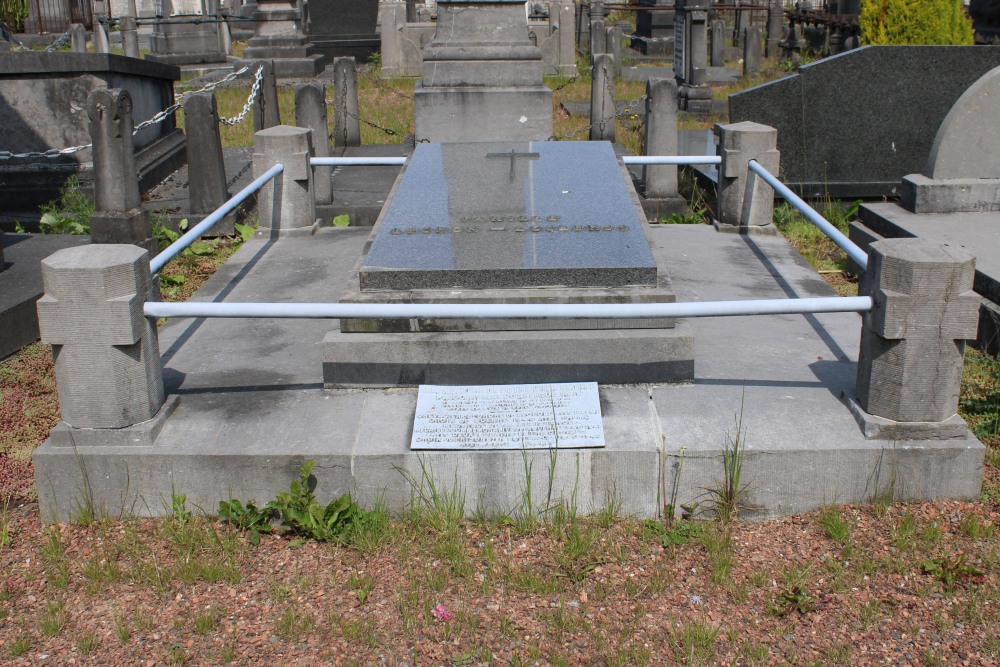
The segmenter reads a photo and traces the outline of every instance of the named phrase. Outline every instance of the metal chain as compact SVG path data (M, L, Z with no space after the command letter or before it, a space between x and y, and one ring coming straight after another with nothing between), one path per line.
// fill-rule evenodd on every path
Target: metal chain
M659 37L655 38L638 35L632 34L634 35L623 35L624 38L630 39L634 41L638 41L647 43L670 42L674 41L674 36L666 37Z
M603 117L599 120L583 127L560 135L552 135L546 140L551 141L558 141L570 138L583 132L588 131L597 125L602 132L608 122L612 122L623 116L632 115L640 103L645 101L648 96L644 95L638 98L627 101L621 110L608 117ZM605 80L613 101L614 98L614 91L605 67Z
M377 74L373 73L371 78L376 88L400 97L410 100L415 99L410 95L406 94L391 87L385 85Z
M220 117L220 122L226 125L232 126L242 122L252 107L260 91L262 80L263 65L261 65L255 73L255 79L250 91L246 104L240 114L232 119ZM228 79L231 80L229 76L214 86L219 85ZM245 66L240 72L241 74L250 68ZM231 75L233 79L236 77Z
M149 119L136 125L133 130L133 136L150 126L161 122L181 108L183 100L194 94L211 91L218 87L235 79L250 70L249 66L244 66L243 68L228 75L219 81L205 86L197 90L183 93L177 97L178 102L159 112ZM9 151L0 151L0 159L25 158L53 158L78 152L92 147L92 143L61 149L51 149L41 152L13 153ZM251 107L261 83L263 66L257 72L255 81L251 90L249 98L242 113L234 119L219 118L221 122L228 125L234 125L242 121Z
M248 170L252 168L253 164L252 159L231 179L227 182L226 187L228 189L232 187Z
M61 48L66 45L70 41L71 37L71 31L67 29L67 31L60 36L60 37L47 47L44 50L44 52L50 52L55 51Z
M339 104L326 97L326 104L333 104L337 113L342 113L354 119L371 127L379 130L390 136L409 136L400 131L388 127L384 127L373 122L360 117L348 110L346 106L347 85L346 76L342 83L340 98Z
M571 85L579 79L580 75L579 73L569 79L552 90L552 93L555 93Z

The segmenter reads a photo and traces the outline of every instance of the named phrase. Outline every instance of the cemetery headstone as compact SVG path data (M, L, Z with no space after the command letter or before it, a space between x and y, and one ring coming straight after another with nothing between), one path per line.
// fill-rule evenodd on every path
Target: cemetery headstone
M378 0L329 0L310 3L307 30L310 41L319 53L323 55L327 62L332 62L335 57L353 57L363 62L379 49L380 40L376 30L379 6Z
M593 71L592 75L590 127L589 138L593 141L609 141L614 142L616 133L616 110L614 96L614 70L615 66L614 59L611 55L602 53L596 55L593 59Z
M196 19L213 16L216 12L208 8L202 0L193 5L171 0L160 0L163 19L154 21L153 30L150 36L150 53L146 55L146 59L175 65L226 62L227 54L220 49L219 36L219 23L208 21L193 22ZM185 19L192 21L185 23Z
M638 50L647 55L670 55L674 50L674 26L675 16L673 0L640 0L639 4L640 8L636 13L636 34L641 38L636 40ZM644 10L640 7L650 7L655 9Z
M145 249L152 255L158 250L156 239L152 235L152 228L148 212L141 205L133 141L132 98L128 91L119 89L94 90L88 97L89 126L93 144L95 205L97 209L90 219L90 231L93 242L103 244L134 244Z
M189 151L188 160L188 188L191 213L200 219L219 208L229 197L227 189L224 158L219 125L219 117L215 95L211 93L198 93L187 96L183 102L186 129L189 145L198 149ZM233 233L234 217L230 215L211 229L211 234L221 236Z
M250 72L255 76L258 69L262 67L260 88L253 106L253 120L255 132L282 124L281 123L277 92L277 80L273 61L263 60L252 64Z
M84 26L80 24L73 24L70 28L70 41L71 51L75 53L87 53L87 39L86 30Z
M438 18L435 36L423 51L423 76L414 93L416 141L518 141L548 139L552 134L552 92L543 83L542 53L530 40L523 3L510 0L446 0L438 2Z
M339 147L361 146L360 124L357 73L356 63L354 57L337 57L334 62L334 144Z
M370 246L341 301L364 303L574 303L661 302L674 300L665 269L657 266L647 242L645 217L620 163L608 142L537 142L418 144L371 234ZM669 319L646 321L467 319L440 317L406 321L347 318L324 341L324 382L329 386L389 386L419 384L495 384L592 381L607 382L643 377L671 381L685 377L693 370L686 334Z
M325 59L303 33L301 28L303 19L302 10L293 2L286 0L259 0L257 10L252 14L255 25L255 35L248 42L247 48L243 51L243 58L250 60L259 60L263 59L273 61L275 76L283 78L294 77L313 77L323 71Z
M327 108L325 96L325 86L319 80L296 85L295 99L296 126L310 128L312 132L312 141L313 155L317 157L327 157L331 156L327 116ZM313 169L315 201L319 205L332 203L332 167L317 166Z

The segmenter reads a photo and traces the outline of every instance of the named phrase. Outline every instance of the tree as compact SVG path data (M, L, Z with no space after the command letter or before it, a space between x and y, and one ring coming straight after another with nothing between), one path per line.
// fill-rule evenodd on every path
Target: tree
M966 14L961 0L862 0L859 18L862 44L870 45L973 45L973 32L971 20Z

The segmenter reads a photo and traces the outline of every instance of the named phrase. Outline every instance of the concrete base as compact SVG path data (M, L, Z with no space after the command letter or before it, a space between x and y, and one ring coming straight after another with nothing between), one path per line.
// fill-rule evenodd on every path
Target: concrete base
M857 400L852 396L842 394L842 398L846 401L851 412L866 438L884 440L939 440L962 439L970 437L969 429L964 419L956 415L942 422L899 422L873 415L865 411Z
M338 323L325 320L174 319L159 329L167 391L182 399L152 447L40 447L33 458L42 516L67 518L84 497L112 513L164 514L172 493L186 493L189 504L211 511L230 496L262 504L290 485L305 460L314 460L321 503L349 490L364 504L380 496L394 511L407 505L423 464L439 490L464 489L467 512L514 510L526 485L525 466L531 466L536 507L547 494L549 452L409 452L417 390L324 390L321 339ZM686 325L695 338L695 374L691 383L599 386L606 445L605 449L557 453L552 498L574 497L585 514L618 497L624 513L654 517L663 501L657 490L678 484L680 504L705 500L705 489L721 484L723 447L735 434L735 419L741 412L747 453L742 472L755 519L806 511L834 502L862 502L891 490L897 499L979 498L985 448L971 436L946 440L866 440L840 395L853 393L861 318L852 313L688 320ZM834 292L781 237L718 234L706 225L656 225L649 231L655 259L669 269L678 301L831 296ZM200 301L333 301L364 248L368 229L320 229L315 236L249 240L194 297Z
M47 442L54 447L152 447L166 422L179 403L179 397L169 395L164 404L153 418L130 427L118 429L99 429L75 428L62 421L54 428Z
M694 376L694 341L688 328L678 323L673 329L660 330L640 329L466 332L371 334L329 332L323 340L323 381L326 388L389 388L421 385L502 384L595 381L604 384L613 384L690 381Z
M223 63L227 62L227 55L217 52L202 52L200 53L162 54L156 53L145 54L144 59L160 63L172 65L193 65L215 63Z
M552 91L544 86L531 86L503 88L471 87L454 87L426 88L418 83L414 93L416 141L446 142L543 141L552 137Z
M319 76L325 69L325 58L322 54L316 53L314 48L304 40L283 38L279 39L255 38L249 41L251 45L255 44L255 40L262 40L255 46L249 46L244 50L242 58L231 57L227 59L237 69L247 65L251 65L259 60L273 60L275 76L279 78L309 78Z
M748 235L753 236L777 236L778 232L775 226L770 224L766 225L753 225L741 226L726 224L712 218L712 224L717 231L722 233Z
M902 177L900 205L908 211L919 214L925 213L989 212L1000 211L1000 179L933 179L920 174L913 174Z
M648 198L644 196L640 196L640 201L644 213L648 221L657 222L662 218L676 214L681 215L686 215L690 213L690 209L687 200L683 197L679 195L677 197L669 198Z

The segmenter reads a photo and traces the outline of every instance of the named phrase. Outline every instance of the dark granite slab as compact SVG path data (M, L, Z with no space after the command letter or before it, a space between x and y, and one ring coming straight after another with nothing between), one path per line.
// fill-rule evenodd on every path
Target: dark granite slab
M361 290L528 288L533 287L619 287L629 285L656 285L657 270L640 216L611 145L605 142L525 142L515 143L418 144L373 234L373 242L360 270Z
M783 182L808 196L871 197L895 194L902 176L923 171L938 128L958 97L983 74L1000 65L1000 47L972 46L880 46L860 48L801 67L798 74L732 95L729 99L729 119L733 123L749 120L777 128Z
M379 50L380 46L379 36L376 31L378 0L312 0L309 4L307 30L310 42L314 45L317 51L325 56L331 64L334 57L352 56L362 63L372 53Z

